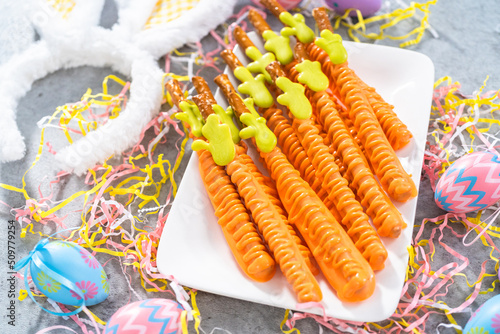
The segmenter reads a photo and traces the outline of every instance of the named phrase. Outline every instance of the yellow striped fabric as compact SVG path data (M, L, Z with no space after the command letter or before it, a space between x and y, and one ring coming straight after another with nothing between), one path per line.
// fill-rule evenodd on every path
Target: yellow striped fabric
M155 25L162 24L169 22L176 19L182 15L196 6L201 0L158 0L148 20L145 25L144 29L148 29L154 27Z

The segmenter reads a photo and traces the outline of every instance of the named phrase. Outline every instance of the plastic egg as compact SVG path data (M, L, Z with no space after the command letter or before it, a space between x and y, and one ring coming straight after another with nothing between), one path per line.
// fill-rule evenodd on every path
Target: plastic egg
M289 10L298 6L302 0L278 0L279 3L287 10Z
M278 0L278 3L282 5L287 11L296 7L300 4L302 0ZM252 0L253 4L254 4L261 8L265 8L264 7L260 2L259 0Z
M464 334L482 333L498 333L500 330L500 294L487 301L476 310L471 317L465 327L463 331Z
M181 332L181 313L183 309L179 303L169 299L153 298L134 302L122 307L111 316L104 330L103 334L126 334L142 333L155 334L175 334Z
M438 182L435 192L435 201L438 206L444 210L455 213L467 213L483 209L497 202L500 198L500 156L490 152L475 152L464 156L455 161L442 176Z
M382 4L382 0L326 0L326 4L331 8L338 14L343 15L347 9L353 8L360 10L363 17L370 16L374 14L380 9ZM356 11L351 11L349 15L352 16L357 16Z
M110 286L105 272L98 260L84 248L75 243L62 241L47 242L43 247L37 247L36 251L36 255L43 264L52 271L60 275L74 284L81 290L81 295L62 284L49 273L36 265L37 261L31 260L30 265L30 270L33 281L37 288L45 295L55 301L64 304L77 306L82 305L82 295L85 300L85 305L89 306L97 304L103 301L108 297Z

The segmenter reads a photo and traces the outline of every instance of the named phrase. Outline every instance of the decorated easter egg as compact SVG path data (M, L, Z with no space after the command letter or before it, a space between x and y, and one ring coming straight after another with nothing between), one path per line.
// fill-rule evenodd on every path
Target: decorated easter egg
M81 306L83 298L86 306L94 305L103 301L108 297L110 288L106 273L97 259L84 248L75 243L62 241L52 241L36 247L30 263L30 270L33 281L37 288L45 295L55 301L63 304ZM64 283L69 281L71 284Z
M464 334L483 333L498 333L500 330L500 294L487 301L476 310L472 315L465 327L463 331Z
M300 4L302 0L277 0L279 4L285 8L287 10L289 10L296 7ZM259 0L252 0L253 3L259 7L264 8L264 7L260 2Z
M435 192L435 201L438 206L444 210L455 213L464 213L471 212L483 209L497 202L500 198L500 157L494 153L488 152L475 152L464 156L453 162L439 180Z
M361 13L363 17L371 16L377 12L381 8L382 0L326 0L326 4L331 8L337 13L343 15L347 9L353 8L358 9ZM349 15L352 16L357 16L356 11L351 11Z
M120 308L110 318L104 330L103 334L132 334L136 333L161 334L175 334L181 332L181 313L183 309L179 303L169 299L153 298L134 302Z
M289 10L298 6L302 0L278 0L279 3L287 10Z

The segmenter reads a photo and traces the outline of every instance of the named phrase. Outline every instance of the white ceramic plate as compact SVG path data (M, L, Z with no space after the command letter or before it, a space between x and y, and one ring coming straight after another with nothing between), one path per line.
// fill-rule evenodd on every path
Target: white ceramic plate
M197 154L193 153L186 170L161 237L158 253L158 267L161 273L173 276L183 285L207 292L288 309L298 310L296 297L282 274L278 271L273 279L265 283L257 283L247 278L237 265L226 243L199 175ZM386 101L394 105L397 114L413 133L414 138L406 148L397 152L405 169L412 175L415 184L419 185L430 112L434 78L433 62L426 56L416 52L395 48L375 45L344 42L349 55L349 65L367 84L376 88ZM327 316L354 321L381 321L391 316L397 307L404 282L408 258L407 247L411 242L417 199L415 198L406 203L397 205L408 226L399 238L394 240L383 239L389 254L385 269L376 273L376 290L369 299L358 303L344 303L339 300L322 275L318 279L323 294L322 304ZM322 314L320 307L300 311ZM245 59L241 52L234 49L241 60ZM262 46L254 34L252 38L257 45ZM225 104L224 99L217 95L220 104Z

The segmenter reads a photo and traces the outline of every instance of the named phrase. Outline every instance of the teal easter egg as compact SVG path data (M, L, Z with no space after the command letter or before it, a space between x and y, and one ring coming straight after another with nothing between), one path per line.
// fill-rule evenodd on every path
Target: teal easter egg
M110 288L106 273L101 265L95 257L84 248L75 243L62 241L54 241L45 244L42 248L38 246L30 264L30 270L33 282L42 293L53 300L62 304L78 306L82 305L83 298L86 306L94 305L103 301L108 297ZM72 284L75 290L69 288L59 279L50 273L51 271L61 276ZM50 270L44 270L43 266L37 265L39 261ZM80 293L77 292L76 289L80 289ZM36 261L32 260L36 257Z
M500 332L500 294L487 301L475 311L466 325L463 331L464 334L470 334L489 333L491 334Z

